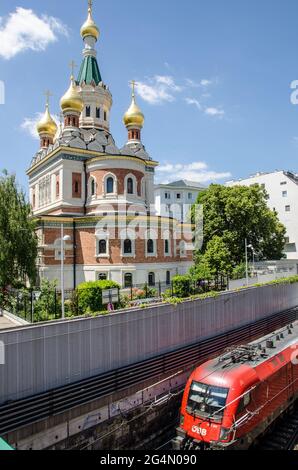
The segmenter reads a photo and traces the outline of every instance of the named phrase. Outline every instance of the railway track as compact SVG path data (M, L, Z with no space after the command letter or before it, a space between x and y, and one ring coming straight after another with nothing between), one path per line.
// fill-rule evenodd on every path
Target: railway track
M79 406L89 403L100 398L142 383L147 380L182 369L186 370L194 366L230 346L242 344L271 332L297 319L298 307L277 313L268 317L202 341L156 357L93 377L17 401L7 403L0 406L0 437L8 433Z
M282 417L278 419L273 429L267 433L257 446L254 447L254 450L268 451L293 450L298 443L298 405L297 403L294 409L291 413L285 413Z

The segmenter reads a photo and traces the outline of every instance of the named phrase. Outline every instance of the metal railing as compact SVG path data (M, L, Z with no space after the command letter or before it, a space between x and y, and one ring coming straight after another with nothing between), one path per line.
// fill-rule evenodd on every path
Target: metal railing
M199 294L203 294L212 291L223 291L227 290L229 283L227 277L220 275L211 280L191 280L182 287L173 281L169 282L162 282L139 284L131 284L119 289L119 302L113 306L117 309L138 306L159 302L164 299L176 297L184 298ZM30 323L60 319L62 315L61 295L61 291L54 288L42 291L38 289L9 289L2 293L2 303L4 308L9 312ZM66 318L81 316L92 312L82 310L80 302L80 290L68 289L64 291L65 295L65 314ZM106 312L107 306L102 306L102 312ZM89 289L95 289L93 286Z

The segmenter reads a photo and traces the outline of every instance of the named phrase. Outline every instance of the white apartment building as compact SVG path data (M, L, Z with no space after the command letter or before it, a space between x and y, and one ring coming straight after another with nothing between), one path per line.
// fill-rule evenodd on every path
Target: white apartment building
M250 186L256 184L263 186L266 190L269 196L268 205L271 209L276 211L280 220L285 226L287 230L286 237L285 253L288 259L298 259L298 175L288 171L279 171L277 170L270 173L258 173L246 179L241 179L237 181L231 181L226 183L227 186L232 186L241 185Z
M196 201L198 193L207 188L201 184L185 180L181 180L167 184L160 184L155 186L155 204L156 214L159 216L174 218L183 223L188 221L188 215L191 207Z

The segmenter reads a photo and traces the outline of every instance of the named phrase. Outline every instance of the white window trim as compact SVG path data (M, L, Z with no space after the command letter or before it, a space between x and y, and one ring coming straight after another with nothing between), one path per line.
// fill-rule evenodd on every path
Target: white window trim
M127 239L122 239L121 242L121 257L124 258L135 258L136 254L135 253L135 240L129 237L125 238ZM132 245L132 253L127 254L125 253L124 252L124 244L125 240L129 240L128 239L131 241Z
M95 237L96 245L96 258L103 259L111 258L110 257L110 250L109 237L108 233L106 234L103 233L101 236L97 236ZM101 241L102 240L106 240L107 246L107 250L105 254L100 254L99 251L99 241Z
M124 195L127 197L135 196L136 198L138 195L138 185L137 178L132 174L128 174L125 176L124 183ZM127 186L128 180L130 177L133 181L133 188L134 190L132 194L128 193L127 188Z
M88 182L88 199L91 200L96 199L97 197L97 182L95 177L94 176L90 176ZM96 182L95 183L95 194L93 195L92 196L91 189L92 181Z
M157 257L157 235L155 231L156 230L150 230L146 232L145 241L145 254L147 258L151 257ZM148 243L148 239L149 240L152 239L154 244L154 249L153 253L148 253L147 247ZM154 236L151 235L155 234L154 235Z
M113 198L116 196L118 196L118 181L116 175L113 174L113 173L109 173L105 175L103 179L103 194L105 198ZM114 192L112 193L108 193L107 190L107 181L110 177L113 178L114 182Z
M134 285L134 274L135 272L128 269L122 272L122 285L124 289L130 289L130 287L124 287L125 285L125 275L130 274L132 275L132 285Z

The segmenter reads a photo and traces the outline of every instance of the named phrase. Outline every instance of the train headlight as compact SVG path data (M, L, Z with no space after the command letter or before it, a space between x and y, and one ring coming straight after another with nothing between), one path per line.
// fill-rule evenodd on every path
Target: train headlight
M230 429L222 428L221 429L220 436L220 440L228 440L229 438L230 433Z

